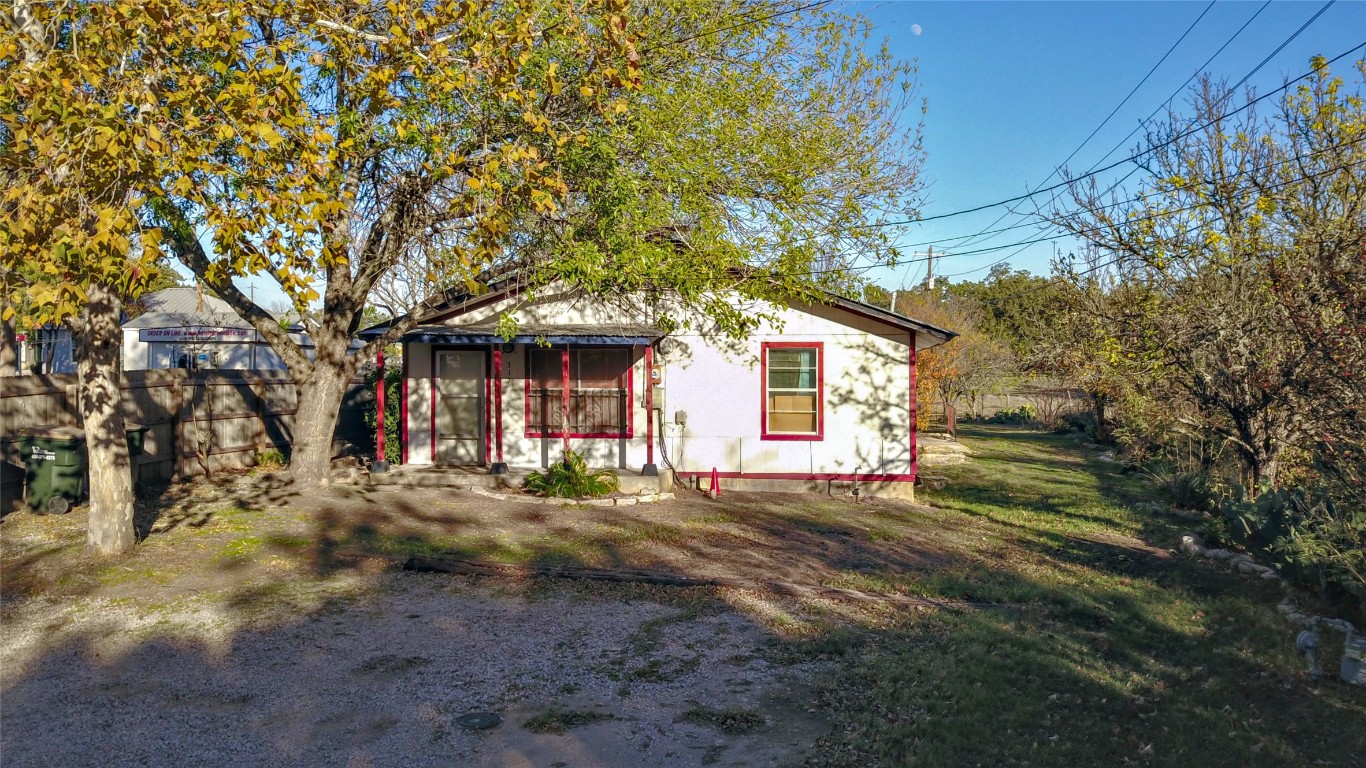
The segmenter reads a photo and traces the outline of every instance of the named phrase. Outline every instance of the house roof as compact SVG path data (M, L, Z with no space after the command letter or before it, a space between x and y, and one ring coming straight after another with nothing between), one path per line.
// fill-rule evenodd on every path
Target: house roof
M852 312L874 319L904 330L926 333L939 339L941 344L959 336L957 332L942 328L866 303L838 296L834 294L828 294L832 305L841 307Z
M446 295L442 301L427 305L428 311L423 317L427 324L417 326L399 340L425 342L414 334L434 339L439 335L449 338L462 334L480 337L458 343L493 343L501 340L490 326L488 333L472 334L474 326L450 326L434 324L430 321L451 317L518 291L523 286L519 281L508 278L488 292L478 296L471 294ZM922 334L937 340L932 343L916 343L917 348L922 349L947 342L960 334L876 306L826 292L827 304L900 330ZM587 343L585 339L591 336L614 336L605 332L608 326L578 326L579 332L567 331L572 326L561 326L562 331L538 336L523 325L514 341L522 343L539 338L545 339L549 336L565 337L564 341L549 339L553 344L571 340ZM630 343L643 343L663 336L663 332L649 326L638 326L639 331L621 335L641 340ZM390 325L385 322L360 331L357 335L368 340L382 335Z
M209 294L204 293L192 286L176 286L143 295L139 301L148 313L155 311L188 314L196 314L204 312L212 314L235 314L225 301Z
M200 327L249 328L250 324L231 310L227 303L215 297L200 294L195 287L172 287L144 295L139 300L145 312L123 324L124 328Z
M158 328L181 328L200 327L249 329L253 327L250 323L233 311L227 302L189 286L177 286L143 295L139 300L145 311L138 316L124 323L121 327L129 329ZM303 331L303 326L293 322L287 328L292 332Z
M505 343L530 343L545 342L555 344L569 343L606 345L611 344L646 344L665 335L661 330L653 326L641 324L543 324L526 323L519 325L517 334L511 339L505 339L497 333L497 327L490 325L451 326L447 325L419 325L401 336L401 342L480 344ZM368 339L381 335L386 327L377 326L362 331L357 335Z

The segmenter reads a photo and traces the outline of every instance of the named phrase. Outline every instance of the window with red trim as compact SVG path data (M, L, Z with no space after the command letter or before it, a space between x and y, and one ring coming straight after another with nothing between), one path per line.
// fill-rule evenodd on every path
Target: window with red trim
M762 437L772 439L820 439L823 433L823 347L818 343L809 344L772 342L763 344L764 407Z
M567 352L569 371L569 433L571 437L630 437L630 375L632 362L631 349L609 347L563 349L531 348L529 352L527 390L527 436L564 437L563 419L564 365Z

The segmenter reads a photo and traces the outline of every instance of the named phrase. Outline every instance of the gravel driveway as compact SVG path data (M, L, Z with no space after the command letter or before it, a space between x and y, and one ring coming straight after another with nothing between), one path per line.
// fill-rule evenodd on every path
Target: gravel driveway
M827 727L811 710L813 664L771 667L761 652L773 635L752 618L730 610L701 610L634 597L635 593L565 587L537 593L434 575L386 572L355 576L354 590L341 596L316 595L312 603L265 622L239 623L240 607L191 598L153 611L104 598L30 602L8 616L0 635L0 755L5 766L466 766L792 765ZM502 723L485 731L468 729L458 719L476 712L496 713Z

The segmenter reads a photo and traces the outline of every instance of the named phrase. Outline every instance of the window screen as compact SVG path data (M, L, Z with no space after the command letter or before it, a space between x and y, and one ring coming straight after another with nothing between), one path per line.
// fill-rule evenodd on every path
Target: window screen
M820 430L819 347L771 347L766 349L767 401L767 434L818 434Z

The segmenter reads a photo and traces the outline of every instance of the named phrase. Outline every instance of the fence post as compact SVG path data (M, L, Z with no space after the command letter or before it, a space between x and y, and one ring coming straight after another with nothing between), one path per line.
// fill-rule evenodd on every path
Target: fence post
M259 456L265 449L266 429L265 418L265 395L266 387L264 375L257 374L258 378L252 383L251 388L256 398L255 412L256 416L256 452Z
M173 437L172 455L174 458L173 471L175 480L182 480L185 476L183 462L183 454L185 449L183 419L184 402L183 393L183 373L178 371L173 383L171 400L173 407L172 427Z
M63 396L65 400L65 413L69 415L73 426L84 428L80 398L81 394L78 384L70 384L64 387Z

